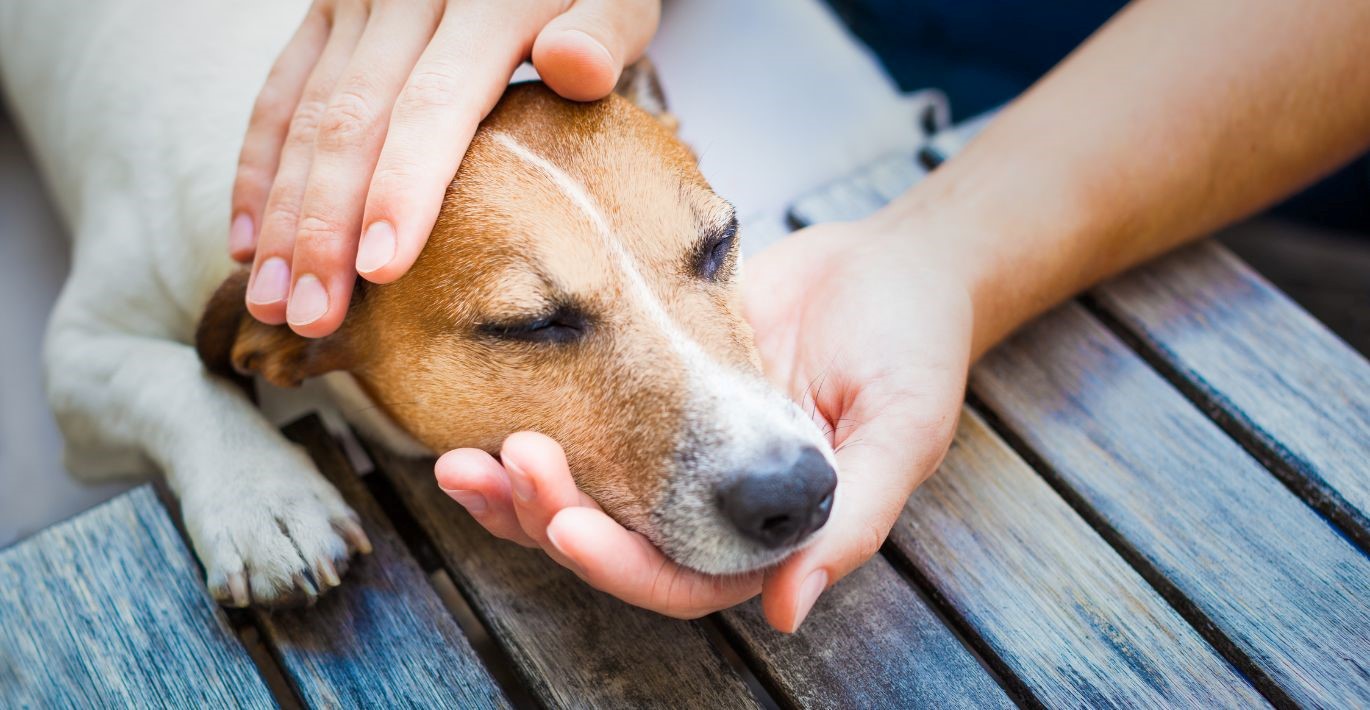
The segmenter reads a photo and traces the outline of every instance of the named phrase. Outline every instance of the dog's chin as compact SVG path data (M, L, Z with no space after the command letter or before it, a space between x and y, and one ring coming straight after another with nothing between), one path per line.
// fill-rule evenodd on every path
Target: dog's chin
M817 536L817 532L811 534L793 544L775 548L768 548L745 539L730 531L715 528L712 535L696 529L678 536L669 534L647 535L672 561L684 567L705 574L719 576L740 575L760 571L777 565L795 553L809 545Z

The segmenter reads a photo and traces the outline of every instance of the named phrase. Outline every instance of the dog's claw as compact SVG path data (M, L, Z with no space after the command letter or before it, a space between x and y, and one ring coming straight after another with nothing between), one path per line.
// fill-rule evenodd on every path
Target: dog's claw
M306 606L312 606L316 601L318 596L318 592L313 584L301 573L295 573L292 577L296 590L302 594L304 598L303 601Z
M372 545L366 533L357 521L349 519L345 519L336 524L350 548L362 554L371 554L373 550Z
M331 588L339 586L341 582L338 574L332 563L326 559L321 559L316 562L316 577L320 582L320 587Z
M250 601L247 583L244 572L235 572L229 574L227 578L227 585L229 592L231 601L233 606L239 608L244 608L248 606Z

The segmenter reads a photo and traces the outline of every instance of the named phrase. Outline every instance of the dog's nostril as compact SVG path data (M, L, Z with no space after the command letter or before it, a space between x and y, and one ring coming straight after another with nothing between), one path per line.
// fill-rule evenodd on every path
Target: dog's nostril
M768 547L775 548L796 543L823 525L830 514L836 481L836 474L820 452L812 447L805 447L789 457L773 457L753 465L746 471L734 477L719 490L719 505L724 515L741 534Z

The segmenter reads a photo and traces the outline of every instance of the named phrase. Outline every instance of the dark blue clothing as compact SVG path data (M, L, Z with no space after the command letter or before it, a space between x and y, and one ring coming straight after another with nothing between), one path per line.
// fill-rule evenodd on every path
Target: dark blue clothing
M1127 3L1117 0L1054 0L1047 2L1024 0L829 0L854 33L870 46L903 90L937 87L949 96L955 120L961 120L1003 104L1025 90ZM1275 213L1309 223L1370 233L1370 158L1364 157L1274 209Z

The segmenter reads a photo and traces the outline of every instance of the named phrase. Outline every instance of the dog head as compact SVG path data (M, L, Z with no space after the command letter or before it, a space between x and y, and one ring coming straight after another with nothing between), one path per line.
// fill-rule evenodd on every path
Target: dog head
M736 216L730 204L710 190L689 150L677 140L650 77L639 70L627 87L636 101L617 96L585 105L562 100L540 84L514 85L480 128L449 190L428 244L408 275L387 286L360 284L343 327L328 339L308 340L253 320L242 307L245 272L230 278L211 301L196 340L203 359L213 368L258 375L285 387L332 370L349 371L381 411L434 452L472 446L495 452L513 431L537 430L562 443L578 485L623 525L640 532L684 566L711 573L737 573L772 564L796 549L826 520L836 480L829 443L809 416L763 380L750 328L742 318L737 281L740 263Z

